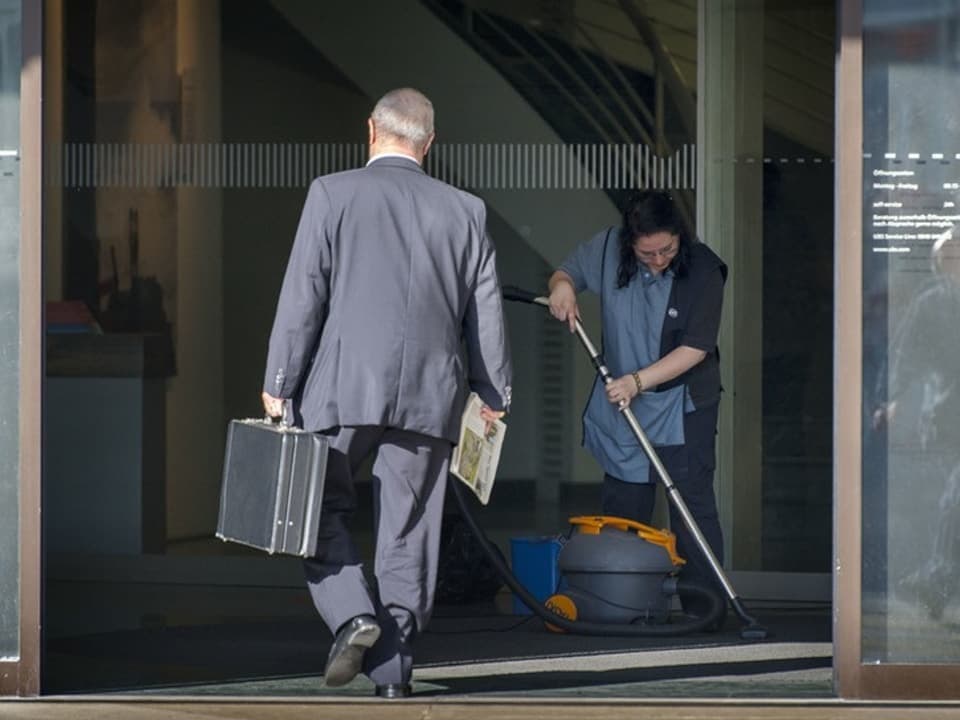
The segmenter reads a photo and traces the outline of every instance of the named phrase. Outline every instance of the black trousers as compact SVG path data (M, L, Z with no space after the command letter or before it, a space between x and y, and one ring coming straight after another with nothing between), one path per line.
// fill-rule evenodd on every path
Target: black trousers
M715 446L718 412L718 403L687 413L684 418L684 445L657 448L657 453L717 559L722 565L723 559L723 541L713 484L715 465ZM651 466L648 482L627 482L606 473L602 484L601 501L603 514L621 517L647 524L652 520L656 497L656 488L660 481L655 469ZM693 581L713 585L722 597L724 593L709 565L675 507L669 503L670 529L676 535L678 554L687 561L681 570L681 577ZM699 615L703 604L681 595L683 610Z

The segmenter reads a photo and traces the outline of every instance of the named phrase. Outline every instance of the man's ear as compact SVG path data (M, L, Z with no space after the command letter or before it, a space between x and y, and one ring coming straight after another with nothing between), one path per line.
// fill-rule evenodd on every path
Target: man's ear
M368 126L368 143L371 147L375 143L376 139L376 128L374 122L372 118L368 118L367 122Z
M424 158L429 151L435 138L435 133L431 133L424 146L423 153Z

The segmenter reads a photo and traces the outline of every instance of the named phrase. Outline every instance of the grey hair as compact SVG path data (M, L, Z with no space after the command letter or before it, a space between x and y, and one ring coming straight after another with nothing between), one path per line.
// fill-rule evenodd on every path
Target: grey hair
M422 150L434 132L434 112L432 104L428 98L414 88L399 88L386 93L375 105L371 117L377 129L382 132L408 142L418 150Z

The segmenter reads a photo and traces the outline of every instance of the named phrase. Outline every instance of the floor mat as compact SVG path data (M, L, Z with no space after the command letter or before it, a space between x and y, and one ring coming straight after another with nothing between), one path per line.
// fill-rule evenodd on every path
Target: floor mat
M44 692L55 694L103 692L170 687L188 688L192 686L302 677L311 679L304 687L316 687L330 643L330 634L319 620L293 620L150 628L57 639L48 643L45 666ZM676 637L600 637L550 632L538 617L493 614L488 608L440 608L416 645L416 667L425 671L442 666L477 665L474 674L446 681L466 692L483 684L483 663L492 663L490 674L498 663L688 649L711 649L695 667L646 669L643 676L662 679L693 678L708 675L760 672L760 668L733 654L737 647L770 643L826 643L830 641L830 613L826 609L759 612L758 617L772 631L769 639L758 641L741 640L737 618L729 617L724 628L718 633L698 633ZM576 668L592 664L588 660L563 671L564 676L545 680L540 670L513 672L512 686L527 691L539 690L544 683L577 685L593 676ZM822 653L815 657L786 658L781 661L766 660L765 671L794 670L823 666ZM619 675L614 667L601 680L607 684L627 682L637 674L628 668Z

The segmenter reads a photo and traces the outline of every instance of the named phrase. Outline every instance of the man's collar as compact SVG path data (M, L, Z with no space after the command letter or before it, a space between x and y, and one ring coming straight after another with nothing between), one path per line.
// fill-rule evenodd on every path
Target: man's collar
M418 165L421 164L412 155L396 152L386 152L384 153L380 153L375 155L368 160L366 164L368 166L372 163L378 160L388 158L400 158L412 161Z

